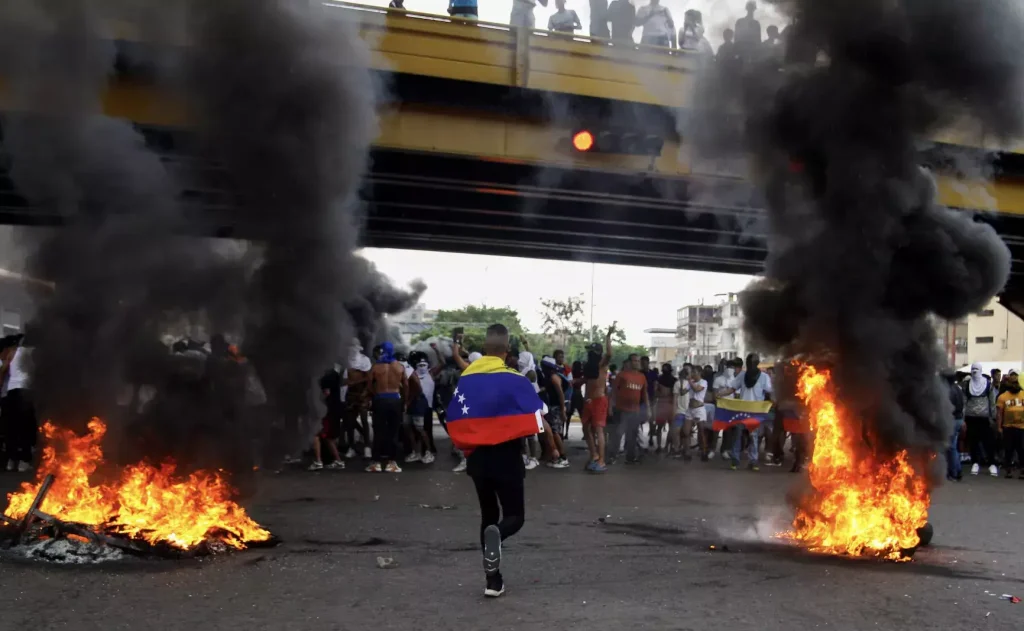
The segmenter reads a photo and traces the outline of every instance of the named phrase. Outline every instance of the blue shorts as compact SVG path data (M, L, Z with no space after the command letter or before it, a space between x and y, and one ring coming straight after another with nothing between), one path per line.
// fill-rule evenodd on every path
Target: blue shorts
M677 414L672 421L671 426L676 428L681 427L684 425L686 418L686 414Z

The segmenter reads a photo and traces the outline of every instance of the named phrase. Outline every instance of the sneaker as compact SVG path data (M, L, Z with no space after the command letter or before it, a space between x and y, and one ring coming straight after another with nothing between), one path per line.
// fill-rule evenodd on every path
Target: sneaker
M357 455L356 451L352 448L350 447L346 453L345 456L346 459L351 459L356 457Z
M395 461L389 461L385 467L384 466L384 471L390 473L401 473L402 470Z
M715 451L712 450L707 453L707 460L713 460L715 457Z
M420 454L414 452L405 457L404 463L412 463L421 461L421 457Z
M734 471L738 470L738 462L734 461L730 463L730 470Z
M604 473L608 470L606 465L602 465L596 462L592 462L592 466L589 467L588 471L595 473Z
M467 463L466 459L463 459L453 468L453 472L458 473L465 472L467 468Z
M325 468L332 470L345 470L345 463L340 460L335 460L328 464Z
M501 537L499 528L495 525L491 525L484 529L483 537L484 541L483 546L483 565L485 572L489 577L497 575L500 569L501 555Z
M784 464L781 460L777 460L773 458L774 459L770 459L766 462L766 466L775 467L780 467Z
M8 460L7 463L6 467L6 471L11 472L15 471L17 467L17 462L16 464L14 460Z
M429 452L424 453L420 461L425 464L431 464L435 461L435 457L433 453L428 451Z
M493 598L497 598L503 595L505 591L503 580L500 574L495 574L497 575L487 577L486 587L484 593L485 597Z
M383 470L382 466L379 462L373 461L370 465L366 467L365 471L373 473L374 472L382 472Z
M750 463L748 466L748 470L753 472L757 472L760 470L758 465L755 463Z
M972 465L971 470L971 475L978 475L980 471L980 465L976 463Z
M556 460L546 464L549 468L560 469L565 469L570 467L569 461L563 456Z
M535 458L529 458L525 466L526 470L533 470L539 466L539 461Z
M316 471L321 470L325 467L321 461L313 461L307 468L308 471Z
M364 450L364 458L368 459L372 458L372 451L370 447L365 447Z
M996 477L998 476L998 470L996 465L990 465L989 468L989 472L991 476Z
M22 461L18 465L18 471L22 473L28 472L34 470L30 463Z

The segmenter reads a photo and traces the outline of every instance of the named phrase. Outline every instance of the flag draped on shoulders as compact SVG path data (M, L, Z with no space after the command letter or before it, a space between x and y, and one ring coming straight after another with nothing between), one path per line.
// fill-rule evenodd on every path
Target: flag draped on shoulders
M716 402L715 416L712 427L714 431L725 430L737 424L743 424L752 430L768 419L772 405L771 401L750 401L720 398Z
M497 444L539 433L543 427L541 416L543 405L529 380L514 370L508 369L500 358L484 356L470 364L462 374L447 411L447 428L452 440L457 447L467 452L476 447Z

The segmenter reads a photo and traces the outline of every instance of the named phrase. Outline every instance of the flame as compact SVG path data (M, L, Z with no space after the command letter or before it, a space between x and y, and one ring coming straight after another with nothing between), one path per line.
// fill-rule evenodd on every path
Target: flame
M916 530L925 525L930 501L929 491L922 476L916 473L905 450L890 458L881 458L870 452L854 423L844 418L845 411L836 399L829 372L804 364L799 369L797 395L806 406L812 430L815 434L813 454L808 473L814 491L797 511L791 531L782 535L797 541L812 551L830 554L864 555L879 556L893 560L905 560L900 551L915 547L920 541Z
M45 446L37 483L24 483L19 491L8 495L9 504L6 514L13 518L23 517L28 511L45 477L53 473L55 479L40 509L62 520L84 524L110 533L143 540L152 544L163 543L182 549L192 549L210 537L236 549L244 549L247 542L266 541L271 535L248 516L243 508L231 500L233 489L218 472L200 471L183 478L175 476L175 465L170 462L157 466L141 463L125 467L116 483L95 484L89 479L103 461L101 443L107 427L98 417L88 423L88 433L82 437L69 430L59 428L48 422L43 425L43 432L49 443Z

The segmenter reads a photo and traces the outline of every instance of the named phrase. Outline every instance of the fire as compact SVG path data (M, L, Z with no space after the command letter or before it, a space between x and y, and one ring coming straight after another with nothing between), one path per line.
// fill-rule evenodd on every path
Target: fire
M62 520L92 526L105 532L143 540L152 544L163 543L182 549L192 549L210 537L236 549L244 549L247 542L267 541L271 535L248 516L243 508L231 500L234 491L218 472L200 471L186 477L176 476L173 462L157 466L141 463L126 467L116 482L96 485L89 479L103 461L103 453L100 443L106 432L106 425L97 417L88 423L88 434L81 436L47 422L42 429L48 441L44 451L37 482L23 484L21 490L9 495L8 517L19 518L27 513L43 479L51 473L56 478L40 509Z
M905 450L886 460L875 457L864 443L856 425L844 419L845 411L836 399L829 372L807 365L801 366L797 395L805 405L815 437L812 460L808 472L814 492L797 512L791 531L782 535L799 542L811 550L822 553L879 556L893 560L904 560L900 550L914 548L919 542L917 529L925 525L930 501L928 489L923 478L916 473Z

